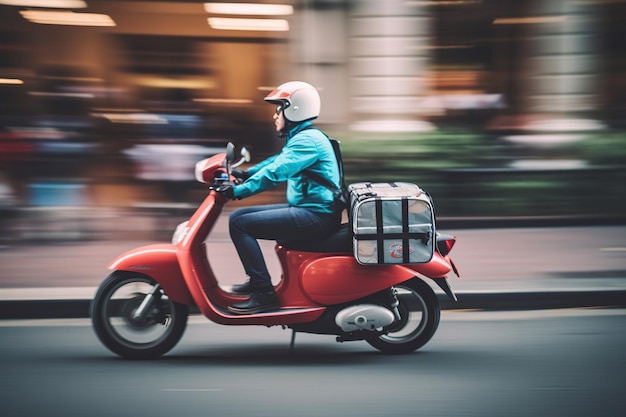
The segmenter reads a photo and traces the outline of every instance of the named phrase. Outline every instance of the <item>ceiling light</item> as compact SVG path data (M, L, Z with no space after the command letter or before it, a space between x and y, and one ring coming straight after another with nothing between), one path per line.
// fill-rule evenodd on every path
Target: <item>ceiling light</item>
M232 18L208 18L208 23L213 29L222 30L234 30L267 31L288 31L290 27L286 19L254 19Z
M104 14L88 13L77 13L69 11L46 11L26 10L19 13L27 20L34 23L43 24L65 25L80 26L117 26L110 16Z
M169 124L168 120L156 114L148 113L132 113L128 114L116 113L91 113L95 117L101 117L106 119L113 123L141 124Z
M293 6L280 4L267 4L245 3L205 3L204 5L206 12L216 14L248 15L280 16L293 14Z
M57 8L66 8L71 9L86 8L87 6L86 2L81 0L0 0L0 4L3 5L15 6L30 7Z
M19 79L7 78L0 78L0 84L15 85L20 85L24 83L23 80Z
M251 104L254 102L250 99L243 99L223 98L196 98L192 101L201 103L222 104Z
M142 77L136 81L139 85L151 87L162 88L194 89L214 88L211 81L210 81L205 78L190 78L186 79L172 78L153 76L155 77Z

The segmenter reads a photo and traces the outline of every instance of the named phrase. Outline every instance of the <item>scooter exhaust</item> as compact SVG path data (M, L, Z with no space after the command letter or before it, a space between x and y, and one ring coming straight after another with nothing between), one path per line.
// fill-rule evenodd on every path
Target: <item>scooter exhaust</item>
M343 331L348 333L361 330L373 331L382 328L391 324L395 321L395 315L389 310L381 306L373 304L361 304L348 307L340 311L335 318L335 322Z

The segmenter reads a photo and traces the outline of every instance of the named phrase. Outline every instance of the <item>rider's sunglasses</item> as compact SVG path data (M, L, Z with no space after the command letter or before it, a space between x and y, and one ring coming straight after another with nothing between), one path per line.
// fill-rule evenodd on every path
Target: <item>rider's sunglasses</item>
M276 115L280 115L280 113L284 111L285 108L289 107L289 103L287 102L285 103L277 106L275 113Z

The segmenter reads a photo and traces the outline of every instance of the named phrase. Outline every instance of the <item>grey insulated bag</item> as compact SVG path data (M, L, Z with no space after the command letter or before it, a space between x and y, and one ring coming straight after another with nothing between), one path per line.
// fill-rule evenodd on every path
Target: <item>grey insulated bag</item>
M433 258L435 242L435 227L434 212L430 196L414 184L401 182L383 183L362 182L349 185L350 203L349 215L353 237L353 252L357 261L362 265L381 264L412 264L429 262Z

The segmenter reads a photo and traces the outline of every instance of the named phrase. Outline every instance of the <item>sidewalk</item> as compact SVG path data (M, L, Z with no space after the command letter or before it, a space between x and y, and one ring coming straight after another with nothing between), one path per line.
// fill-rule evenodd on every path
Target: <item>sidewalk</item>
M457 235L458 241L451 254L461 273L461 278L451 275L449 281L458 298L456 303L437 289L443 309L528 309L626 306L626 226L572 226L580 223L579 219L561 219L560 223L543 219L518 219L514 222L462 219L439 219L438 226L440 231ZM22 244L0 250L0 319L31 318L87 317L89 304L99 284L109 273L106 267L109 261L122 252L141 245L167 241L172 221L167 222L166 231L157 235L152 232L162 221L144 217L137 219L113 219L106 227L125 230L124 238L113 239ZM223 286L240 282L244 274L227 232L227 213L223 214L214 229L207 246L212 269ZM274 255L272 242L261 242L272 277L280 277L280 268ZM536 227L555 223L563 227Z

